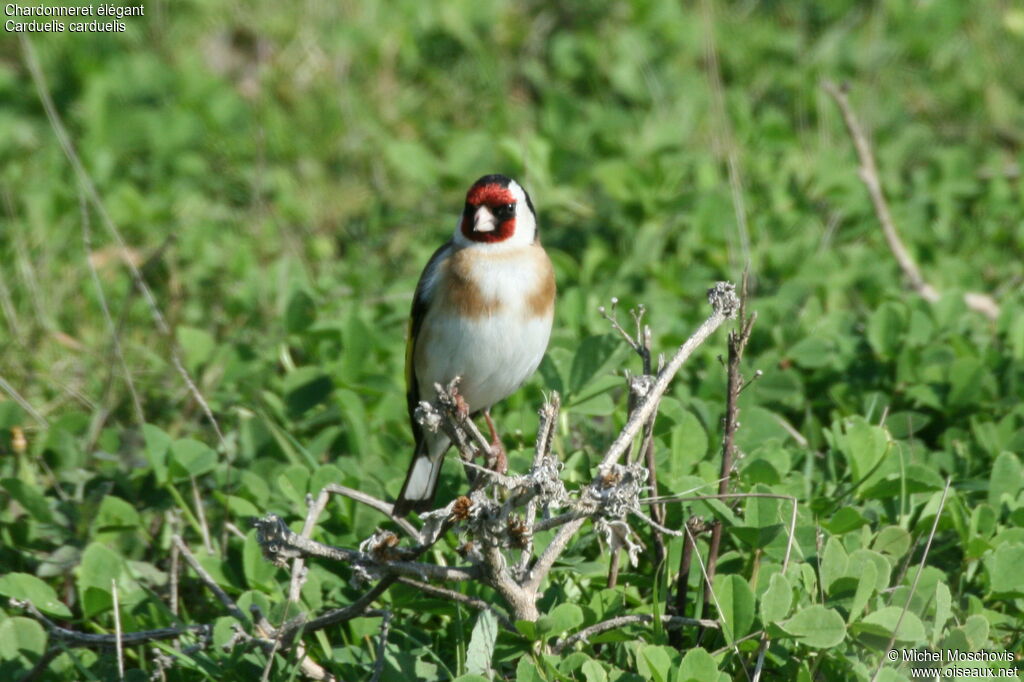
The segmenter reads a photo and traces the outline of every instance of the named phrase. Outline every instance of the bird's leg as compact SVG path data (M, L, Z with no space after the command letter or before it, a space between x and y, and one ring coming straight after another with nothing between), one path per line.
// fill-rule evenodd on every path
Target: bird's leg
M503 445L498 435L492 419L487 408L484 412L485 419L489 428L491 436L491 440L490 444L492 456L491 461L487 464L495 471L502 474L507 473L507 456Z
M455 404L456 416L463 421L468 419L470 414L470 409L468 404L458 391L456 387L453 386L451 390L451 394Z

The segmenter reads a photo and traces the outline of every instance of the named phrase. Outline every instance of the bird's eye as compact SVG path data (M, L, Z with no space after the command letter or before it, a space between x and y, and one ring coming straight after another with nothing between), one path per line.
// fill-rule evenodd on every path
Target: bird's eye
M496 216L497 217L503 220L513 217L515 212L515 203L508 203L497 206L494 211Z

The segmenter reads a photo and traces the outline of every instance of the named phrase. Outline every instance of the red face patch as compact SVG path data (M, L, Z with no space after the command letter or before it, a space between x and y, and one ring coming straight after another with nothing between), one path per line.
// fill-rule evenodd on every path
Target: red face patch
M496 183L491 183L472 187L467 194L466 201L474 207L478 207L485 204L489 206L511 203L515 203L515 199L512 193L507 187L503 187Z
M497 183L489 183L472 187L467 194L466 205L461 224L461 232L468 240L487 243L501 242L511 237L515 229L515 218L514 207L517 201L511 191ZM493 231L485 232L474 232L474 220L476 209L485 205L496 217L496 226ZM511 214L505 209L510 205L514 206Z

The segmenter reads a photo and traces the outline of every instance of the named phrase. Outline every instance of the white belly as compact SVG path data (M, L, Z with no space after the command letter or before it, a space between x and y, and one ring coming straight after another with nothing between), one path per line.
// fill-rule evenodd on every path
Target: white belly
M433 311L425 318L416 360L416 372L421 395L429 400L435 398L434 383L446 384L456 376L461 376L459 391L473 412L489 408L512 393L535 372L547 347L551 329L551 316L526 319L520 306L508 306L494 315L468 319L445 312Z
M426 287L431 303L419 331L414 354L414 369L421 399L435 399L434 383L446 384L457 376L461 377L459 392L473 412L487 409L512 393L534 373L542 358L549 340L553 313L552 300L538 307L536 291L554 291L550 262L540 248L533 246L490 254L468 249L455 251L438 266L435 277Z

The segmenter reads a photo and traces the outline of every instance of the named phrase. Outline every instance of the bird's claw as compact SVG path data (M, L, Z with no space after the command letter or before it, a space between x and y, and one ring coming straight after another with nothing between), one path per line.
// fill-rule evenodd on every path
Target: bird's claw
M490 444L491 455L488 462L488 467L497 473L504 474L508 472L508 466L507 455L504 447L500 440L493 440Z
M470 409L468 404L462 396L457 391L452 393L455 403L456 414L460 420L465 420L469 418L470 413Z

